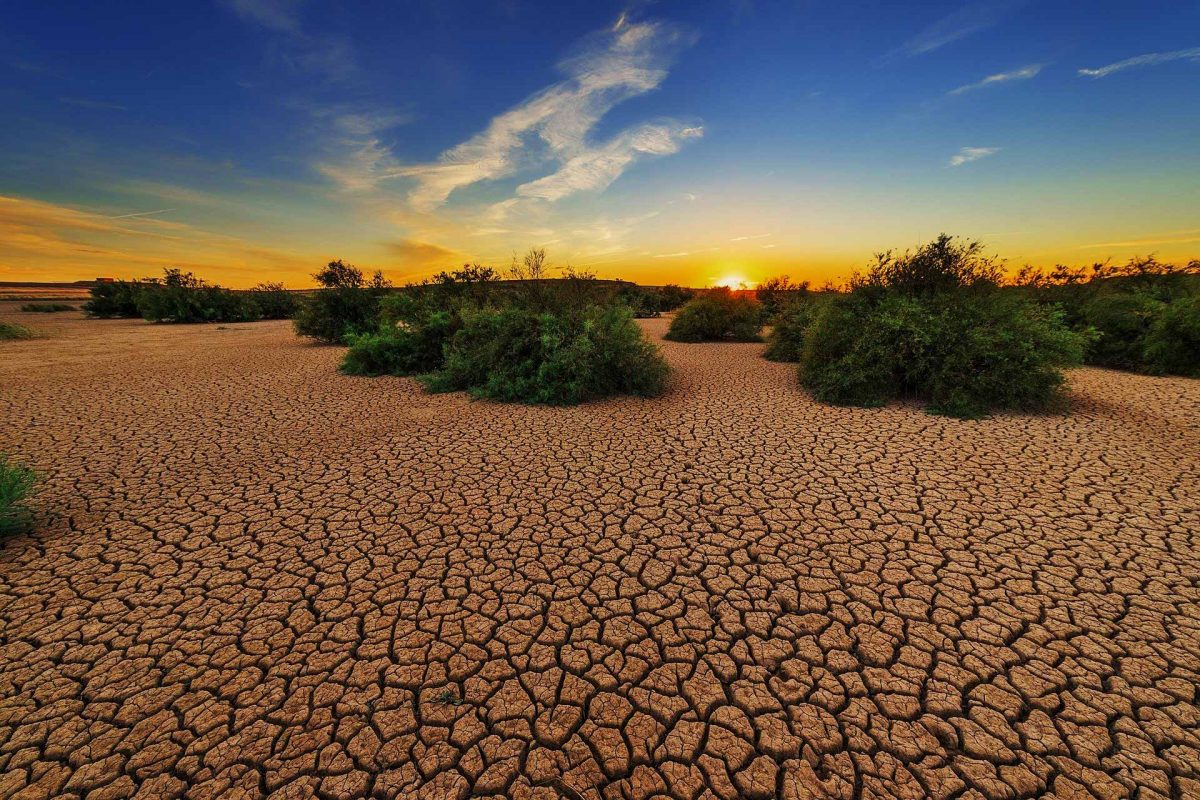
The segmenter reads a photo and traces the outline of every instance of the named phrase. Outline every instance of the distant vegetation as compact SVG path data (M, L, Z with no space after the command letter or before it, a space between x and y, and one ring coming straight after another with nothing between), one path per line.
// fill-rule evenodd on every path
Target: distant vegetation
M295 313L296 299L279 284L262 284L250 290L238 291L207 283L192 273L173 268L165 270L162 279L147 278L96 284L91 290L91 299L82 307L89 316L104 318L141 318L155 322L184 323L220 322L244 322L265 319L288 319Z
M19 307L22 312L37 313L54 313L77 310L75 306L62 303L25 303Z
M381 298L380 323L375 331L349 334L350 347L340 368L350 375L417 375L432 392L466 390L475 396L502 401L563 405L619 394L654 396L664 389L668 368L657 347L644 339L627 304L617 299L618 292L590 275L567 269L562 278L548 278L544 251L534 249L512 267L509 282L501 283L495 270L474 265L443 273L424 283Z
M32 515L24 503L33 490L37 477L33 470L12 460L0 452L0 535L18 532L27 527Z
M0 320L0 340L14 340L29 339L33 337L32 331L28 328L19 324Z
M322 270L313 276L322 289L307 296L300 305L295 317L295 330L300 335L310 337L327 344L344 344L349 337L359 336L376 331L380 322L380 302L391 286L378 270L369 282L357 267L338 260L331 262Z
M672 341L691 343L728 341L735 342L754 342L762 340L760 334L763 322L763 310L758 301L742 293L736 293L727 288L718 288L699 294L684 305L672 320L665 338Z
M894 399L913 398L927 403L931 412L966 418L977 418L997 409L1043 410L1055 404L1065 381L1061 368L1080 363L1091 334L1070 330L1060 309L1039 303L1001 286L1000 262L983 254L979 243L964 243L944 235L912 252L880 254L865 275L853 276L847 293L822 295L820 299L800 297L781 310L768 352L780 359L798 358L800 381L820 400L843 405L875 406Z
M1200 377L1200 260L1181 266L1164 263L1152 257L1136 257L1123 265L1094 264L1089 268L1072 269L1061 265L1046 273L1025 267L1014 280L1015 290L1043 305L1060 308L1069 327L1089 337L1084 362L1097 366L1156 374Z

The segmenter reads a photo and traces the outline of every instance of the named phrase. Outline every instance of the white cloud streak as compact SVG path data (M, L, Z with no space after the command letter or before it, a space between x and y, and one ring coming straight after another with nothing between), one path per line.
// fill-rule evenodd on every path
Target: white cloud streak
M977 0L966 4L957 11L935 22L907 41L900 47L903 52L911 56L919 55L933 51L953 42L996 24L1006 16L1026 4L1029 0Z
M999 152L1001 148L995 147L962 147L958 153L951 157L949 161L949 166L956 167L979 160Z
M1085 77L1100 78L1125 70L1150 66L1186 59L1200 60L1200 48L1192 48L1183 50L1144 54L1100 67L1079 69L1078 74Z
M957 95L1001 83L1031 79L1038 75L1042 68L1041 64L1034 64L1012 71L990 75L977 82L961 86L947 93L950 95Z
M583 49L559 65L567 78L542 90L492 120L484 131L443 153L435 163L401 166L372 147L357 153L348 170L324 168L326 173L346 186L373 185L388 179L409 178L416 181L408 196L412 208L430 212L445 203L456 189L513 175L522 168L548 162L562 165L554 174L518 186L518 197L555 201L576 192L604 189L640 156L676 153L682 141L702 135L702 128L666 121L635 126L596 146L587 137L602 117L619 102L655 90L665 78L671 57L689 38L668 24L656 22L630 23L623 16L612 28L592 36Z

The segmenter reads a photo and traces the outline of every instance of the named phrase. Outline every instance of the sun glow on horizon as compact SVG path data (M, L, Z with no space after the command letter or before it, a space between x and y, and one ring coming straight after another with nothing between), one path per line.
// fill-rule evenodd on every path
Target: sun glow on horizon
M745 278L738 274L728 274L713 283L713 286L719 288L727 288L736 290L749 288L749 284Z

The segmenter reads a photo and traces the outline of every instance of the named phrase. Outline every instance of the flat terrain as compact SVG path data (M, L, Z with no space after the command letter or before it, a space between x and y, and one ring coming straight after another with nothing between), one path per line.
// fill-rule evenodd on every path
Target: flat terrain
M334 370L341 351L299 341L286 323L172 327L16 312L0 303L0 315L46 332L47 339L0 343L0 446L32 461L45 475L39 531L0 544L0 797L524 797L565 798L1200 797L1200 382L1087 370L1073 373L1071 416L1003 416L976 423L931 417L914 408L842 409L816 405L796 387L791 367L762 361L758 345L664 345L676 373L669 396L554 409L471 402L464 395L425 396L411 380L348 378Z

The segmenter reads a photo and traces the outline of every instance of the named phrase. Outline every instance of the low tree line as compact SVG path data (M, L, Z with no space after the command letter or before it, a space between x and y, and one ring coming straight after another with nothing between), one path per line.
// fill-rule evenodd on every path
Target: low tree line
M264 283L243 292L207 283L190 272L169 267L162 278L147 278L99 283L92 287L90 299L82 307L88 315L100 318L141 318L155 322L188 323L219 322L242 322L266 319L287 319L294 315L298 306L297 296L278 283Z

